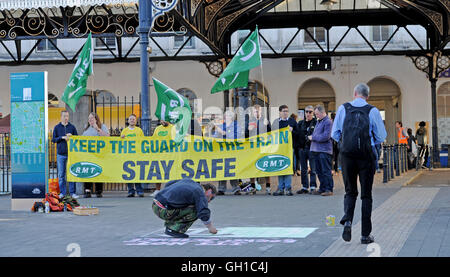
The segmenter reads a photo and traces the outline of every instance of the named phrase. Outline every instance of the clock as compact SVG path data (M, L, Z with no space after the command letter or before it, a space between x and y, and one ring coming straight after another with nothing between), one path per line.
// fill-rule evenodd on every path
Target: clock
M331 58L329 57L307 57L303 58L293 58L292 61L292 70L293 72L304 71L330 71L331 69Z

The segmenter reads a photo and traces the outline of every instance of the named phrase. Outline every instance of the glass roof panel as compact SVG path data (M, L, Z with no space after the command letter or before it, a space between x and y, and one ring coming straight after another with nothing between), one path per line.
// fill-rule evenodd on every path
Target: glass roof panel
M329 6L327 5L321 5L322 0L285 0L282 2L269 12L308 12L315 11L334 10L356 10L379 9L381 8L386 9L389 8L377 0L335 0L336 3Z

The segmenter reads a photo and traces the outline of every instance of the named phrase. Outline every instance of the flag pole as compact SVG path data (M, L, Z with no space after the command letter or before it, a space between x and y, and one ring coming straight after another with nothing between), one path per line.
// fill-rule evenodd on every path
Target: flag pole
M263 97L264 109L266 109L265 92L264 73L263 75L263 62L261 50L260 48L261 62L260 66L261 70L261 79L262 83ZM259 39L259 28L258 30L258 41ZM268 118L268 115L267 116Z

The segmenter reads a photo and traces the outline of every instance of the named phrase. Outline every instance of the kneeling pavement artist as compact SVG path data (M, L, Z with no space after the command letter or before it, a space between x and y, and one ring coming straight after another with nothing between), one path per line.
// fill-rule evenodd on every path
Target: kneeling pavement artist
M168 182L165 186L155 197L153 201L152 208L154 212L157 216L165 221L165 233L173 237L182 238L190 237L185 233L199 217L212 234L216 234L217 230L212 224L210 218L210 211L207 204L216 196L217 190L212 184L200 184L190 179L182 179Z

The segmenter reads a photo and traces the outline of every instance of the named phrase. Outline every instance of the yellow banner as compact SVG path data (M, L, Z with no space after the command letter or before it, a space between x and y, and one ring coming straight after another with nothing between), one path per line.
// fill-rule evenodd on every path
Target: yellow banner
M293 153L291 132L286 128L246 139L236 140L228 140L191 136L177 147L175 141L158 139L150 137L135 138L105 137L72 136L68 143L67 179L71 182L157 183L163 183L184 178L190 178L196 181L213 181L284 175L293 175L292 164Z

